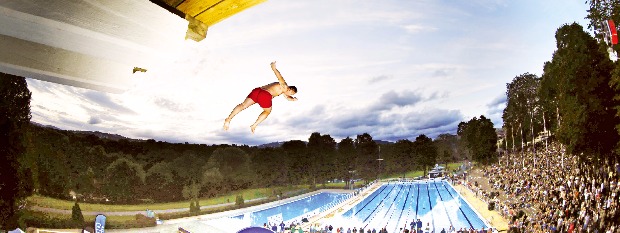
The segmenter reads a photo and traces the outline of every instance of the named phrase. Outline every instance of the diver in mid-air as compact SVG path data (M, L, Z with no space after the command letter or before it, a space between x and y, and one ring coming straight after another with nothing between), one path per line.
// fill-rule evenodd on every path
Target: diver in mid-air
M272 109L272 99L282 94L283 94L286 99L290 101L296 101L298 98L291 96L297 93L297 88L294 86L288 86L278 70L276 68L276 63L275 61L270 64L279 82L275 82L253 89L243 102L237 105L226 119L223 126L224 130L228 130L230 122L234 116L241 111L254 104L257 103L263 108L263 112L259 116L255 123L250 127L253 134L258 125L267 118Z

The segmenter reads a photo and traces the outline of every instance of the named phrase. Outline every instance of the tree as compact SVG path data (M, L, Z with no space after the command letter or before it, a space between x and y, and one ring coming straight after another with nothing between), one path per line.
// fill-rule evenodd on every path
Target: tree
M76 201L73 207L72 208L72 220L76 222L77 224L81 226L83 223L84 225L84 218L81 210L77 201Z
M393 171L399 173L406 174L407 171L413 170L418 166L412 156L413 154L413 142L406 139L399 140L393 145L394 151L391 157L389 152L385 157L386 166L392 167ZM382 155L383 153L386 150L382 150Z
M308 177L307 172L307 167L310 162L305 142L298 140L292 140L283 143L282 148L285 152L287 156L291 161L290 167L288 175L288 180L293 184L306 183Z
M334 156L336 149L336 143L334 139L329 135L322 135L317 132L311 134L307 147L310 158L309 157L310 162L308 165L312 178L313 185L316 185L316 179L318 178L324 186L325 182L328 178L334 177L332 170L333 171L335 160Z
M496 150L497 152L497 136L491 120L481 115L479 119L475 117L467 122L460 122L457 131L458 135L465 144L470 153L474 161L486 164L496 161L497 157Z
M616 65L612 75L612 79L610 82L610 84L616 93L614 97L615 103L616 103L615 107L616 111L616 117L620 119L620 62L616 62ZM615 152L616 154L620 154L620 141L619 141L616 147L616 151ZM620 133L620 123L616 125L616 129L619 135Z
M199 182L202 174L202 169L206 162L206 160L202 157L198 156L196 152L187 150L183 152L181 156L177 158L172 161L171 166L174 172L178 178L177 182L180 182L184 185L189 185L192 183Z
M426 173L429 167L435 166L437 155L437 147L433 143L432 139L423 134L419 135L413 143L412 152L414 156L416 163L422 167L424 172L424 176L426 176Z
M217 168L224 179L224 183L228 184L231 190L236 190L250 187L252 180L250 166L250 158L247 153L239 148L233 147L227 147L229 148L218 149L213 152L207 163L206 169Z
M541 87L549 90L540 90L552 94L551 98L557 99L557 104L559 121L556 136L561 143L565 145L568 153L577 155L590 156L606 156L610 154L620 138L614 128L619 122L612 110L615 106L613 99L615 94L610 85L613 64L597 43L580 25L574 23L570 25L564 25L557 30L556 35L557 50L553 54L552 61L545 65L543 79L545 85Z
M338 155L336 159L337 163L337 167L335 168L336 172L336 176L340 178L345 180L347 187L349 187L349 183L350 181L351 175L348 171L353 171L355 168L357 158L355 150L356 150L353 138L348 137L341 140L338 144Z
M182 194L184 199L189 200L190 200L190 212L195 213L199 212L200 210L199 197L200 185L194 182L193 181L190 185L186 185L183 187Z
M359 135L358 134L355 140L355 146L357 153L357 158L356 170L360 178L361 178L368 182L374 179L378 178L378 151L378 145L367 132L363 134Z
M224 178L217 167L213 167L209 168L206 168L203 174L202 179L203 194L207 196L212 197L224 193L227 188L224 183Z
M155 164L146 172L145 183L145 189L149 195L149 197L158 202L171 201L178 199L178 195L176 191L178 186L174 185L175 183L172 172L172 168L171 168L169 163L165 162L160 162Z
M144 185L145 173L141 165L129 160L129 159L121 157L109 165L106 171L106 182L104 185L104 193L113 200L127 203L135 200L137 195L144 195L135 191L138 190Z
M529 134L530 142L534 142L534 139L540 130L540 122L543 122L538 117L541 110L538 92L539 92L540 80L535 74L524 73L514 78L511 82L506 85L507 89L506 93L507 99L507 105L504 111L503 118L504 116L504 129L509 129L519 135L518 138L511 140L519 142L522 148L524 147ZM514 137L514 133L510 136Z
M290 162L284 151L280 148L260 148L251 155L251 166L256 175L255 176L254 183L262 187L270 187L288 184L287 175L289 171Z
M433 142L437 146L438 154L438 161L446 164L449 162L454 161L458 150L458 139L456 135L444 133L437 136Z
M2 73L0 73L0 182L0 226L7 230L12 229L16 226L16 212L20 209L18 203L20 202L32 192L32 178L27 176L29 173L22 168L19 162L26 150L25 143L25 133L30 122L31 117L30 110L31 93L28 89L25 78Z

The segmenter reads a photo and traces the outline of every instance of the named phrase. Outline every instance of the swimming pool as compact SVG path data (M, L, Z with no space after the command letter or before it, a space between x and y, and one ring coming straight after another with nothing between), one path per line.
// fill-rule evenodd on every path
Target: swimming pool
M380 229L384 227L390 232L399 232L400 228L409 227L412 220L419 219L423 222L423 228L429 227L436 232L440 232L443 227L447 231L451 225L457 229L463 228L467 229L471 228L480 229L489 227L447 181L431 181L401 182L384 184L348 209L344 208L340 214L321 220L322 225L328 224L337 227L349 228ZM209 220L209 225L214 226L227 232L234 232L245 227L254 226L261 226L265 223L279 223L283 220L288 226L291 221L300 222L303 217L316 215L350 198L352 194L342 194L323 192L301 199L281 204L277 206L213 220Z
M240 229L252 226L262 226L266 223L275 223L279 225L282 221L288 226L292 222L301 222L303 217L310 217L326 210L346 200L352 196L351 194L347 194L326 192L322 192L307 197L292 201L283 203L273 207L251 211L230 217L221 218L208 221L208 225L224 227L225 226L231 232L237 232L233 229Z
M264 223L275 222L279 223L283 221L288 223L292 220L296 220L300 221L303 217L311 216L327 209L331 203L337 203L346 196L342 194L323 192L311 196L274 207L258 211L244 214L232 217L238 219L251 219L251 226L262 226Z
M360 202L340 216L329 221L333 226L341 226L345 229L354 227L368 229L380 229L384 227L390 232L397 232L404 227L409 228L411 220L421 219L424 228L428 226L437 233L443 228L447 230L451 224L457 229L464 228L468 229L472 227L478 229L489 227L468 204L454 189L447 181L422 181L420 182L408 182L384 184Z

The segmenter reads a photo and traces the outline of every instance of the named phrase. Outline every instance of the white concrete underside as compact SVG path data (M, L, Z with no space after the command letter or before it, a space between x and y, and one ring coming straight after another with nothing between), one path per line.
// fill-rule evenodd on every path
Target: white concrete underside
M165 62L171 58L184 41L187 24L185 20L146 0L2 0L0 4L0 72L69 85L110 92L121 92L128 89L132 82L132 72L134 67L149 69Z

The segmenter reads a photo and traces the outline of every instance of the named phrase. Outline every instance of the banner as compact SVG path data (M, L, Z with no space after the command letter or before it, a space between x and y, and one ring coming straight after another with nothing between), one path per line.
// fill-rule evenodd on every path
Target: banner
M100 214L96 216L95 227L95 233L104 233L105 231L105 222L106 218L105 215Z

